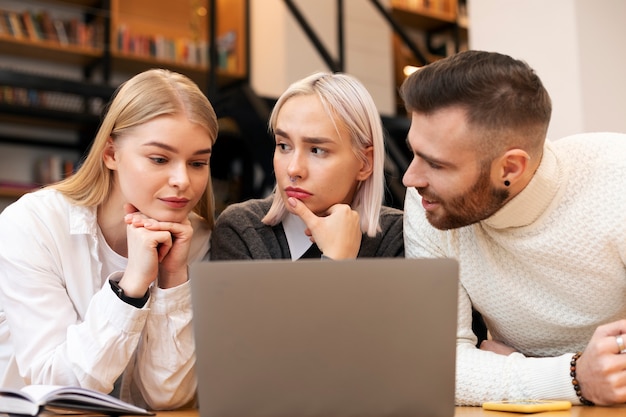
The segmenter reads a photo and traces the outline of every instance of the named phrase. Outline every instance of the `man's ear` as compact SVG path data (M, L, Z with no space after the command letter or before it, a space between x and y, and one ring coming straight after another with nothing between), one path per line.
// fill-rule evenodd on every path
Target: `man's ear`
M102 157L104 162L105 166L111 170L116 170L117 166L117 158L115 144L112 138L108 137L104 148Z
M363 152L367 162L362 162L360 171L358 172L356 180L360 181L364 181L368 179L372 175L373 169L373 146L369 146Z
M527 177L529 167L530 155L525 151L519 148L515 148L507 151L500 157L495 174L494 180L498 183L512 185Z

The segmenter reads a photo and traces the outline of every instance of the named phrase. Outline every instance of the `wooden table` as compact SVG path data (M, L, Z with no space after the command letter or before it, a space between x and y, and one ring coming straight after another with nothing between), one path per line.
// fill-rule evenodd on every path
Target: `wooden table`
M537 417L626 417L626 405L613 407L597 407L573 406L570 410L562 411L545 412L532 414L514 413L483 410L481 407L456 407L455 417L526 417L530 416ZM178 410L176 411L158 412L156 417L199 417L197 410Z
M555 411L530 414L490 411L484 410L480 407L456 407L455 417L517 417L525 417L529 416L544 417L615 417L622 416L626 417L626 405L614 407L599 407L573 406L570 410L564 411Z

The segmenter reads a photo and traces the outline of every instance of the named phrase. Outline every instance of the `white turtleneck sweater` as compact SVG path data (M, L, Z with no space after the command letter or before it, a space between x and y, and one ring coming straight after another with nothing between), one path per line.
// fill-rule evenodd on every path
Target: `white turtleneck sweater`
M569 373L570 361L576 351L583 350L598 325L626 318L626 134L595 133L576 135L547 143L540 166L527 187L491 217L477 224L448 231L436 230L426 220L420 198L415 189L408 189L405 202L405 248L407 257L455 257L460 263L460 281L457 344L456 401L458 405L479 405L486 400L523 399L564 399L578 404ZM503 342L520 352L505 356L475 348L476 339L471 329L471 305L482 314L494 340Z

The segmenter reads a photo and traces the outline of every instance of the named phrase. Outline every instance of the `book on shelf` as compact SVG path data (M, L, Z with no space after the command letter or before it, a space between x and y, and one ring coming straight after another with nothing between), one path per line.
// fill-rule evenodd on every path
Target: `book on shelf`
M22 25L22 21L20 17L17 12L13 11L8 11L6 17L9 29L12 35L17 39L21 39L25 37L24 29Z
M11 35L11 33L10 29L7 25L7 12L3 10L0 9L0 35Z
M57 38L59 42L61 45L65 46L69 45L69 40L65 25L63 21L57 19L53 21L53 23L55 30L57 34Z
M48 12L44 10L38 14L36 18L42 30L42 34L45 40L59 42L59 40L54 24L53 20Z
M22 27L24 28L25 36L31 40L37 41L43 39L41 32L41 28L39 27L39 23L35 20L32 14L29 10L24 10L20 15L22 23Z
M0 10L0 35L7 35L20 40L40 41L44 40L58 43L62 46L75 45L88 48L94 48L104 44L104 29L102 21L98 20L91 23L85 23L76 18L63 19L53 18L48 11L44 10L37 13L30 10L25 10L21 12Z
M117 29L116 50L124 55L142 57L146 57L158 60L169 61L184 64L200 66L208 66L208 44L204 41L196 41L189 38L182 37L174 38L168 37L158 34L147 35L132 33L125 24L120 24Z
M154 415L154 413L120 400L112 396L88 389L79 387L50 385L29 385L19 390L5 389L0 389L0 413L16 414L30 416L35 416L43 412L62 413L66 411L93 412L101 414L124 415Z
M76 166L75 161L64 159L58 155L49 155L38 159L35 161L34 174L35 181L40 184L50 184L61 180L73 174Z

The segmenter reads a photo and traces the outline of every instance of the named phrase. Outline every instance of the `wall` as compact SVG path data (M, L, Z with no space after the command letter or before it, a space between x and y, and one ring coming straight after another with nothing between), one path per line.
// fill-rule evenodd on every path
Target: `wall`
M469 0L468 7L471 28L469 42L470 48L501 52L526 61L537 71L553 100L553 115L548 137L552 139L575 133L594 131L613 131L626 132L626 79L623 75L626 64L626 51L621 45L621 40L626 39L626 26L622 23L626 15L626 3L622 0L506 0Z
M583 109L586 130L605 130L626 132L626 76L624 75L626 66L626 50L623 43L626 38L626 26L623 22L626 18L626 3L622 0L602 0L598 1L576 0L579 33L578 40L581 52L580 56Z
M287 8L282 0L250 0L251 76L251 85L257 94L267 97L277 98L291 83L316 71L330 71ZM391 31L376 9L367 0L344 0L344 35L345 71L353 75L363 82L372 95L381 114L390 115L395 112L394 97L393 60L391 46ZM332 56L337 58L336 0L295 0L296 4Z

